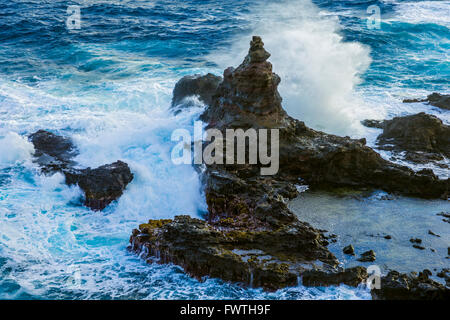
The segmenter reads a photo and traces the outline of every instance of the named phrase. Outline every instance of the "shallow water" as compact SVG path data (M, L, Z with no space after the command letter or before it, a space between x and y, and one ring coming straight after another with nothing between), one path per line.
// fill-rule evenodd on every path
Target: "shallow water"
M421 96L434 90L448 93L450 35L446 10L450 1L374 1L382 8L383 18L380 30L367 30L366 25L366 9L373 1L211 1L82 0L69 2L81 6L82 29L69 32L65 26L68 1L0 1L0 298L69 299L180 299L240 299L342 299L371 298L367 291L342 286L329 288L289 288L272 293L226 284L212 278L202 283L188 277L175 267L147 265L126 249L131 230L151 218L167 218L179 214L201 215L206 208L197 174L191 166L175 166L170 160L172 130L179 128L192 129L193 121L202 111L203 105L175 116L169 110L172 89L178 79L187 74L212 72L220 75L224 68L242 62L251 34L262 34L276 72L282 77L280 88L285 109L311 126L331 132L374 138L374 131L359 126L359 120L366 118L381 118L427 110L449 122L450 112L422 105L405 105L400 102L403 97ZM46 129L72 137L80 150L77 160L81 166L94 167L121 159L129 164L135 177L122 197L103 212L91 212L80 205L80 190L65 186L61 176L43 177L32 162L32 146L25 137L38 129ZM426 202L417 201L410 205L422 208ZM414 17L410 13L410 6L417 6Z
M443 212L450 212L450 202L445 200L427 200L404 197L396 197L391 200L383 200L392 198L381 192L370 195L365 194L345 193L339 195L331 193L307 191L300 195L290 203L290 208L296 213L300 220L308 222L313 226L337 235L337 242L329 244L329 249L335 254L345 267L377 264L384 271L391 269L403 272L420 271L424 269L439 270L450 267L447 251L450 244L450 224L442 220L445 218L436 214ZM376 261L362 263L357 260L359 254L372 249L376 252ZM421 238L424 250L420 250L413 247L410 238ZM343 254L342 249L350 244L354 245L356 256ZM429 229L440 237L429 234ZM391 235L391 239L384 239L386 235Z

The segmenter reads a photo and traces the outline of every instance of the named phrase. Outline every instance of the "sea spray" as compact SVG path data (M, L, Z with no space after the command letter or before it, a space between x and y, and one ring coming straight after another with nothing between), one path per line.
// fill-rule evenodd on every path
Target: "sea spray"
M369 48L356 42L345 42L340 32L340 27L337 17L321 16L318 8L309 0L300 1L284 1L274 4L257 6L252 14L258 17L250 33L238 36L233 40L231 49L217 51L213 53L210 58L223 68L230 66L237 66L240 62L237 57L245 56L251 34L258 34L264 39L265 47L272 55L269 60L273 65L273 69L282 79L279 88L280 93L283 98L283 106L290 115L303 121L309 126L332 133L344 135L357 133L359 125L354 116L355 110L363 103L354 92L354 88L360 81L360 75L370 66Z

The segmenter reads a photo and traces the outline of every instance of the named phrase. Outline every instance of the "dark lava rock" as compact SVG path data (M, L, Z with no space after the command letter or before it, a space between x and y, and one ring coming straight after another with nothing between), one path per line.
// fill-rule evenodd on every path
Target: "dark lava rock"
M380 289L372 289L371 294L374 299L397 300L450 300L450 289L435 281L429 279L429 272L423 272L416 276L409 274L402 274L396 271L391 271L385 276L381 278L381 282Z
M438 237L440 237L440 235L434 233L433 231L429 230L428 229L428 234Z
M360 266L352 268L346 269L342 271L332 272L326 272L317 270L313 270L305 271L302 275L302 284L309 287L312 286L330 286L335 285L344 284L355 287L362 283L366 280L368 276L366 268Z
M420 245L414 244L413 247L420 250L425 250L425 247L424 247Z
M438 277L446 279L445 280L447 288L448 287L450 287L450 269L446 268L445 268L438 272L437 275Z
M133 175L128 165L120 160L110 164L104 165L94 169L89 168L81 170L73 170L65 172L66 182L69 185L73 185L77 184L85 193L85 205L94 210L102 210L113 201L120 197L128 184L133 180Z
M393 150L398 149L413 152L431 153L448 157L450 156L450 126L444 125L442 120L432 115L423 113L401 117L396 117L391 120L385 120L383 133L378 138L377 142L380 147L387 150Z
M450 110L450 95L441 94L437 93L433 93L429 95L428 95L426 99L406 99L402 101L405 103L410 103L425 102L429 104L443 109Z
M444 219L441 220L448 223L450 223L450 213L440 212L442 213L438 213L437 215L445 217L444 218Z
M343 248L343 252L346 254L351 255L355 255L353 244L352 246L351 244Z
M388 235L387 234L384 238L389 240L392 239L392 236Z
M33 144L35 149L35 155L36 161L44 173L53 173L68 168L74 164L72 158L76 156L78 152L71 139L57 135L48 131L43 130L39 130L28 137Z
M410 242L420 244L422 243L422 240L418 238L412 238L411 237Z
M386 191L433 198L447 193L447 181L441 181L429 172L414 173L411 169L391 163L365 145L365 139L358 140L328 134L310 129L302 122L288 116L281 106L281 98L277 89L280 79L272 70L272 64L266 60L270 55L265 51L261 37L253 37L247 57L237 68L226 68L223 78L201 118L208 126L223 133L228 129L238 128L245 130L249 128L279 129L279 151L280 167L276 175L262 175L260 169L267 166L259 162L255 164L207 164L196 166L203 182L208 211L204 221L183 216L170 221L164 220L153 220L133 231L130 241L132 250L145 256L147 261L177 264L194 277L201 278L205 275L272 290L297 284L297 278L304 275L306 271L322 272L329 275L328 283L341 281L349 275L337 267L338 261L326 247L328 243L324 230L318 230L303 222L287 207L288 200L297 196L298 192L295 186L300 183L316 188L348 187L353 188L380 188ZM236 143L225 139L223 146ZM247 148L246 158L250 155Z
M384 120L379 120L368 119L361 121L361 124L367 127L383 129L384 127Z
M69 138L56 135L48 131L40 130L30 135L30 141L34 144L36 161L41 168L42 172L51 174L59 172L65 175L67 185L78 185L85 192L85 205L94 210L101 210L114 200L121 196L128 183L133 179L133 175L130 170L127 164L121 161L106 165L101 166L95 169L78 169L74 168L75 162L71 159L78 154L78 151Z
M211 104L212 100L212 95L215 93L218 86L222 79L221 77L208 73L207 75L201 76L200 75L186 76L179 80L175 86L174 91L173 89L172 107L176 107L182 103L183 99L189 96L198 96L199 99L206 104Z
M374 251L372 249L361 254L360 259L359 257L358 261L365 262L372 262L376 260L376 255Z
M173 220L151 220L146 224L139 225L139 230L134 230L130 240L131 244L131 249L142 254L148 262L167 263L173 263L182 266L187 273L200 279L204 276L218 277L226 281L239 282L249 286L260 287L270 291L284 287L297 285L298 274L308 268L314 268L316 259L318 268L321 263L328 265L336 265L337 261L333 255L325 248L325 243L318 232L309 225L297 221L275 230L269 229L258 231L247 231L235 228L226 230L212 225L205 221L185 216L178 216Z

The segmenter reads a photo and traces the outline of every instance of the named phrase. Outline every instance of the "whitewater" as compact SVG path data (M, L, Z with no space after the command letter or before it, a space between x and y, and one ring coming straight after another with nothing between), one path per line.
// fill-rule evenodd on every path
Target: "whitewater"
M359 121L366 118L382 119L426 110L450 124L450 113L422 104L414 106L401 103L402 98L422 96L434 91L449 93L450 65L450 1L376 1L383 13L380 31L366 28L367 8L374 1L263 1L124 1L71 1L81 7L81 30L68 31L65 25L67 1L2 1L0 7L0 299L370 299L370 292L363 288L339 287L320 288L292 287L270 293L210 279L200 282L186 275L181 268L170 265L149 265L127 250L130 231L149 219L170 218L182 213L201 218L207 209L197 172L189 165L175 166L169 157L176 142L171 141L171 133L180 127L193 131L194 121L205 108L199 103L193 108L175 115L170 110L172 88L183 75L212 73L220 75L227 66L237 66L245 55L252 34L262 35L276 73L281 77L280 91L286 111L313 128L357 138L365 136L373 147L378 130L361 127ZM75 160L82 167L96 167L119 159L128 163L135 177L121 198L101 212L94 212L82 206L80 188L65 185L63 175L43 176L33 161L33 147L26 137L40 128L71 137L80 151Z

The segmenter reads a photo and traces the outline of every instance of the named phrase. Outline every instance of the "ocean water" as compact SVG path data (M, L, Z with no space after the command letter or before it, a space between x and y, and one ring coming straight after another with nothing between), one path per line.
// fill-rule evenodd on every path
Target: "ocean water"
M450 112L423 105L402 105L402 98L426 95L433 91L450 93L450 1L332 1L320 0L276 1L114 0L42 1L0 0L0 299L371 299L366 289L342 286L326 288L288 288L271 293L210 279L200 282L187 276L176 266L148 265L126 250L131 230L151 218L167 218L179 214L201 215L206 209L198 174L189 166L174 166L170 160L172 130L179 128L192 128L194 119L204 110L202 105L174 116L169 110L172 88L182 75L211 72L220 75L225 67L239 64L247 51L251 35L262 35L276 72L281 76L280 90L286 110L312 127L330 132L358 137L366 136L372 146L378 130L362 128L358 121L367 118L383 118L423 111L433 113L449 124ZM80 189L65 186L62 175L42 176L32 160L33 148L25 136L39 129L47 129L73 138L80 151L77 161L80 165L93 167L121 159L129 164L136 177L122 197L103 212L93 212L80 205ZM66 25L68 5L78 5L81 10L81 30L68 30ZM367 28L367 7L377 5L381 10L380 29Z

